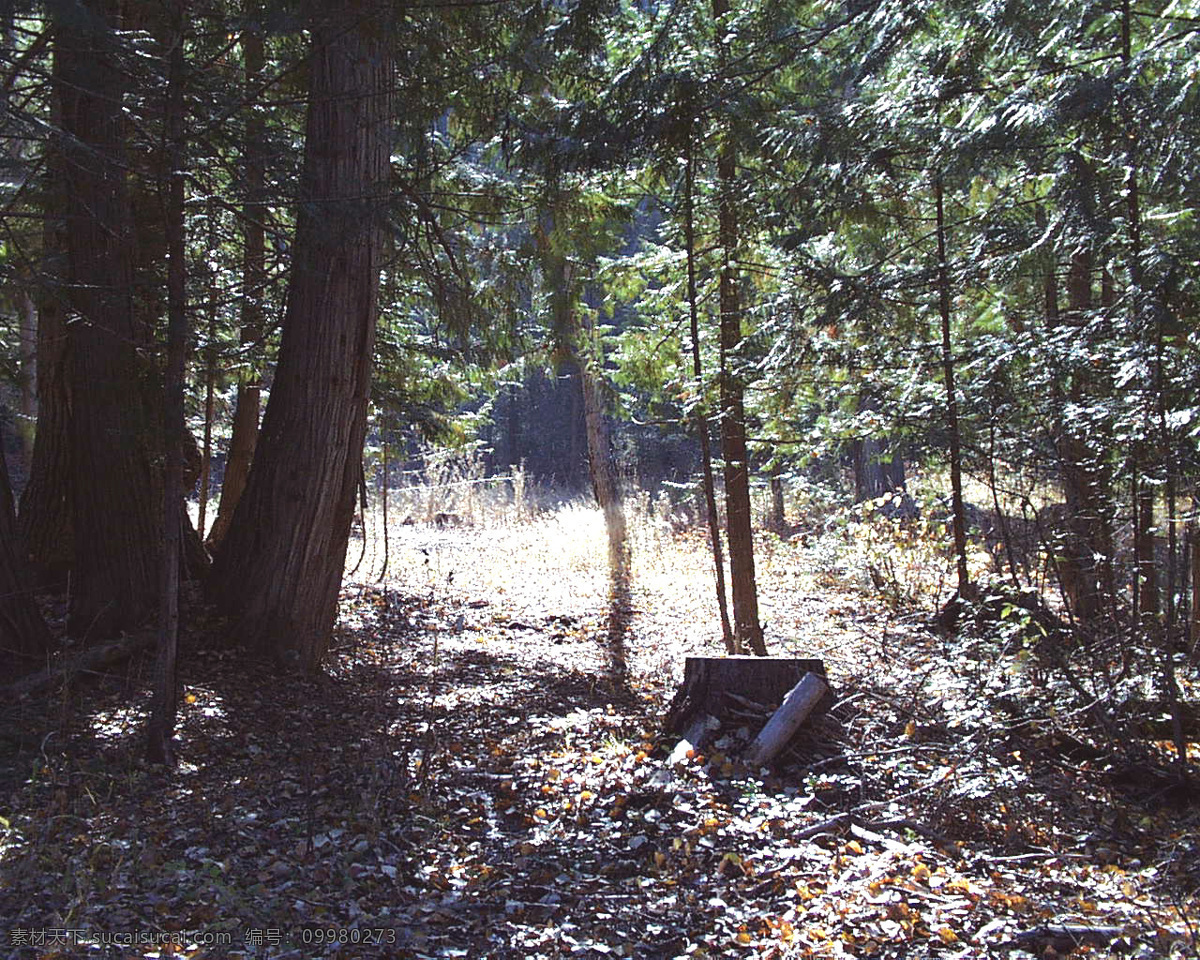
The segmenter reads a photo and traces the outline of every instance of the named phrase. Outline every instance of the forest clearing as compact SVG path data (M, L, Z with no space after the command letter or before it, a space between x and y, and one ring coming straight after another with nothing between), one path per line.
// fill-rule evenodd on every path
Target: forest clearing
M87 950L85 932L188 931L176 953L191 957L935 957L1103 955L1195 958L1200 813L1172 790L1170 744L1143 740L1099 744L1075 692L1016 635L940 638L929 626L952 565L943 545L892 540L888 548L912 597L885 603L870 579L870 538L814 523L804 539L759 535L762 606L771 653L824 657L838 705L809 725L771 769L746 769L738 755L763 719L749 712L704 754L672 764L663 719L687 654L721 651L703 532L673 528L646 500L635 516L628 610L612 611L603 519L595 507L573 503L444 525L398 522L414 505L394 507L386 576L378 511L368 515L360 567L345 583L327 677L276 681L244 668L244 651L211 648L203 619L185 626L178 770L149 766L141 754L149 660L67 687L44 703L5 708L3 736L21 762L5 768L1 913L8 921L12 957L162 956L151 949ZM17 929L83 938L21 949Z
M1062 957L1200 958L1200 400L1200 0L410 0L10 0L0 18L0 959L214 957Z

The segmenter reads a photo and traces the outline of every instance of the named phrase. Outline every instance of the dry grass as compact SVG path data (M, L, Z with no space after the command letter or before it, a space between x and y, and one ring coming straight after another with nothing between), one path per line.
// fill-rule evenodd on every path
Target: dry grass
M378 505L365 518L367 541L352 539L348 560L348 581L361 587L384 582L400 593L452 604L487 603L494 616L536 621L560 615L584 619L599 632L609 611L612 590L607 563L607 546L601 511L585 500L558 500L556 507L535 507L492 492L481 491L492 507L461 513L444 508L464 505L460 500L437 500L436 491L412 489L390 497L385 571L382 518ZM817 538L785 541L771 533L759 533L756 554L761 618L773 654L824 657L833 663L844 662L884 606L872 582L874 566L887 562L897 592L907 599L947 581L947 560L925 542L896 543L891 526L841 523ZM680 529L667 504L636 496L627 501L631 547L631 612L628 651L631 674L665 688L675 683L685 655L723 652L711 554L706 533L698 528ZM424 515L456 512L462 523L440 527L428 522L405 523L415 503L424 505ZM544 504L557 499L542 492Z

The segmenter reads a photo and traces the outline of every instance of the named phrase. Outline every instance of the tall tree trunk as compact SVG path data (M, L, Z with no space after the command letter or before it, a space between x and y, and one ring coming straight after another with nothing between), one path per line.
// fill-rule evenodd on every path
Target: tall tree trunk
M157 566L161 516L157 508L149 452L157 442L143 398L151 371L137 356L136 347L145 341L133 308L133 231L125 174L127 167L123 141L127 129L122 107L125 73L117 57L118 38L113 27L116 4L107 0L84 2L88 16L63 16L57 25L57 86L62 106L62 160L65 186L66 244L74 322L69 323L71 411L71 489L74 548L68 627L74 635L108 634L140 625L154 609L158 593Z
M688 138L685 178L685 240L687 264L687 286L693 381L696 394L693 418L700 444L704 501L714 563L716 592L724 645L731 655L741 652L729 618L721 534L716 497L708 418L704 398L705 392L700 344L696 263L694 194L695 176L694 139Z
M784 484L782 476L782 466L777 463L772 466L769 479L770 497L770 509L767 524L768 529L781 536L785 535L787 531L784 490Z
M64 209L65 179L60 148L54 143L47 152L43 208L42 252L37 293L37 423L27 482L22 494L16 529L29 570L30 580L36 589L54 592L65 591L73 552L70 495L70 426L69 359L66 315L68 295ZM62 111L56 84L51 90L51 127L61 129Z
M946 228L943 184L940 172L935 179L938 304L941 324L941 357L945 394L947 428L949 436L952 509L952 523L957 576L957 595L960 600L970 599L974 594L967 563L965 510L963 501L961 467L961 446L951 333L951 309L950 280L946 244Z
M390 548L389 506L388 499L389 473L389 464L386 419L381 411L379 421L381 448L380 497L382 538L383 542L383 555L381 568L377 581L383 582L388 572ZM365 511L365 476L362 487L364 493L361 499ZM366 533L365 526L363 533L365 542Z
M161 582L156 666L147 741L147 757L151 762L174 765L173 742L177 703L177 675L176 664L179 622L179 590L184 512L183 508L184 436L186 431L185 392L187 348L189 336L186 295L185 182L184 106L183 95L185 0L175 0L170 9L170 59L164 118L170 171L158 187L164 201L168 265L168 333L162 444L165 449L162 508L163 526L160 560Z
M18 431L21 443L24 465L27 474L32 460L37 412L37 309L35 300L29 289L23 289L20 294L20 325L18 357L21 397L21 416Z
M247 114L243 165L245 172L247 196L243 220L243 249L240 341L244 351L260 343L264 333L265 257L264 196L265 192L264 125L260 113L252 109ZM261 391L258 372L253 365L244 365L240 368L232 430L217 516L208 539L209 547L215 551L227 534L238 502L244 491L258 440ZM257 96L265 61L264 39L258 25L253 23L244 35L245 83L247 101L252 103Z
M590 331L577 329L581 326L577 318L573 324L582 343L576 356L580 371L590 478L595 498L603 513L607 537L610 572L616 580L628 580L629 552L626 517L609 429L605 416L605 404L603 392L602 359L598 357L595 346L587 342L590 338Z
M198 498L197 534L202 541L206 535L208 502L211 492L212 442L213 424L215 415L216 351L215 341L218 310L217 306L216 287L215 281L210 293L208 337L205 353L205 388L204 413Z
M627 581L629 554L626 517L609 429L605 417L605 402L603 394L603 356L591 329L582 321L572 266L564 256L552 250L552 244L543 245L542 256L550 297L553 325L569 356L579 370L586 442L588 454L588 473L595 499L603 514L608 544L609 568L615 580ZM551 221L561 215L552 205Z
M251 474L208 581L210 595L233 623L237 635L284 664L311 671L319 668L335 620L366 426L382 241L382 201L388 189L390 64L386 31L365 3L341 0L324 8L313 30L304 170L288 300L277 369Z
M1155 618L1159 605L1157 576L1153 545L1154 489L1149 480L1153 468L1149 444L1136 441L1132 459L1133 515L1135 555L1135 617L1148 624ZM1125 186L1126 212L1129 235L1128 266L1133 312L1133 327L1137 336L1149 338L1153 332L1148 328L1146 312L1147 302L1143 284L1140 197L1140 146L1137 123L1130 102L1122 103L1126 131L1126 179ZM1128 70L1132 63L1131 32L1132 15L1129 0L1121 0L1120 41L1122 62ZM1153 415L1152 402L1146 405L1145 416L1149 428Z
M1189 625L1189 639L1192 658L1196 660L1198 648L1200 650L1200 524L1193 518L1187 525L1188 547L1190 574ZM1200 499L1195 488L1192 490L1192 512L1194 517L1200 514Z
M51 647L51 637L32 595L31 585L20 549L20 541L17 536L14 506L2 442L0 442L0 649L0 654L12 673L23 673L42 665Z
M763 657L767 653L759 617L755 571L744 398L744 385L738 365L742 340L739 280L735 262L739 239L736 199L737 154L731 132L727 132L727 141L721 146L717 161L718 189L718 238L722 260L719 279L721 440L725 482L727 533L729 550L734 629L740 645ZM725 31L729 7L727 0L713 0L712 8L718 31ZM719 39L723 55L726 37Z
M1067 511L1067 529L1060 532L1064 539L1057 567L1072 615L1084 623L1092 622L1103 613L1100 559L1108 553L1111 542L1107 488L1100 460L1104 452L1095 448L1095 439L1082 435L1080 426L1065 419L1066 406L1085 403L1087 394L1086 373L1077 370L1068 372L1066 389L1059 383L1055 383L1055 397L1062 419L1055 429L1055 442ZM1092 257L1088 251L1079 251L1072 258L1068 275L1068 322L1082 329L1087 325L1093 304ZM1053 312L1056 326L1061 319L1056 306ZM1054 292L1051 277L1047 293Z

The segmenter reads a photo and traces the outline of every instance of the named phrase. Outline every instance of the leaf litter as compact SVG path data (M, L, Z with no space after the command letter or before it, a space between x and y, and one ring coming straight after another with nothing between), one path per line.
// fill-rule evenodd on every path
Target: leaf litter
M149 662L5 709L0 908L14 957L754 957L1197 956L1198 820L1195 807L1173 797L1158 765L1094 745L1051 678L1030 676L1016 652L934 635L925 614L884 603L849 579L831 579L823 546L765 536L759 548L762 607L772 654L824 658L839 703L807 727L772 769L746 769L738 755L766 718L747 708L705 753L676 755L660 724L687 655L720 652L704 536L642 524L634 540L632 589L625 606L613 598L598 512L574 506L529 523L437 532L413 525L394 534L389 575L347 580L327 676L296 681L211 642L218 628L198 608L187 633L178 769L167 774L140 761ZM171 944L97 951L81 941L23 946L17 935L54 930L179 932Z

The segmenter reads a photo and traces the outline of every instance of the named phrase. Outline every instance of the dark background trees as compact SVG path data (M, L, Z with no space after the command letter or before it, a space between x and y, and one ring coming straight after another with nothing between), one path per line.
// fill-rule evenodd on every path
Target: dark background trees
M144 627L159 603L164 484L179 430L165 419L168 315L186 301L188 424L206 437L204 474L221 487L206 589L243 641L287 664L317 669L332 627L371 401L406 442L475 430L493 470L518 466L577 489L610 448L645 486L698 481L705 439L717 457L711 529L732 593L731 640L764 650L756 603L752 492L791 477L851 472L844 497L870 503L902 489L909 477L946 467L985 499L972 505L946 481L964 595L968 528L983 518L1005 542L1007 576L1021 580L1015 540L1029 530L1053 572L1057 607L1083 636L1118 638L1130 657L1160 673L1195 639L1196 281L1197 21L1167 5L966 9L954 4L477 4L398 8L390 4L195 3L179 36L157 4L91 2L10 5L3 27L3 283L9 401L33 450L14 458L20 507L9 535L14 593L70 588L70 635L89 640ZM185 577L202 578L208 557L188 524L180 534ZM25 613L13 651L45 651L47 634Z

